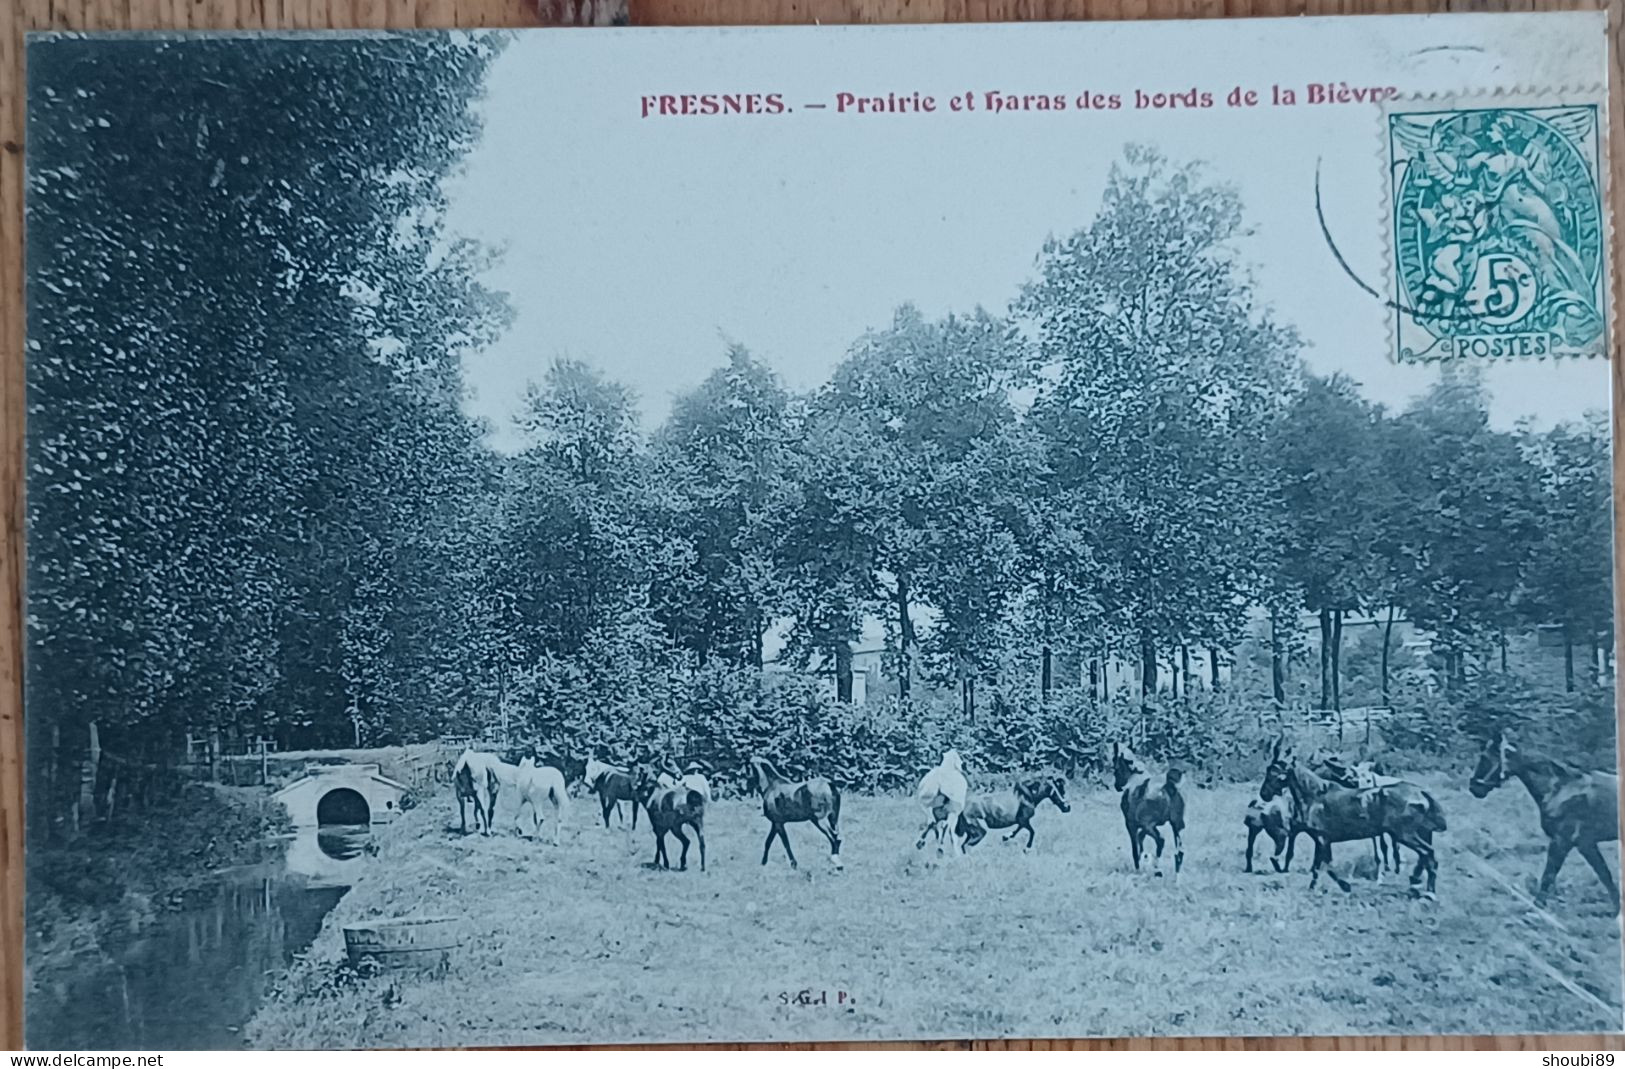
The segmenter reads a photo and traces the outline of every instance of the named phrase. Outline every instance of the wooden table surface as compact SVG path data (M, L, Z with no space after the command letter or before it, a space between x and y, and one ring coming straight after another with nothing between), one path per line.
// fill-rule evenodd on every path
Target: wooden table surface
M0 856L5 863L0 898L0 1046L18 1050L22 1034L23 776L21 702L21 629L23 417L23 272L22 251L23 34L32 30L420 28L630 24L639 26L962 22L1203 18L1418 12L1608 9L1610 31L1610 125L1616 147L1625 117L1620 101L1621 0L1606 3L1462 2L1381 3L1376 0L218 0L216 0L0 0L5 25L0 33L0 312L0 519L6 539L0 562ZM1101 1040L900 1044L894 1046L1067 1049L1625 1049L1625 1036L1558 1037L1484 1036L1279 1039ZM1614 349L1615 477L1616 531L1622 527L1619 413L1625 408L1616 341ZM1614 152L1612 204L1618 205L1622 151ZM1616 231L1614 263L1625 263ZM1615 274L1615 301L1619 305L1619 271ZM1616 579L1616 607L1623 584Z

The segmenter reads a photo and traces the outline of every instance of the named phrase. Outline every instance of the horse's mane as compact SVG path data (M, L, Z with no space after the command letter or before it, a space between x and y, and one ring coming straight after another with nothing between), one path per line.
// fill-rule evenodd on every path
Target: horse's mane
M1585 775L1585 771L1570 763L1554 758L1519 750L1518 753L1522 763L1533 768L1537 771L1561 780L1575 779Z

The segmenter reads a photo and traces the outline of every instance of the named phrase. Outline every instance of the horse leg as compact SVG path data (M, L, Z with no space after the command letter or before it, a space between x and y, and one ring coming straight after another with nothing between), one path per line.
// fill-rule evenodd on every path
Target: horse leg
M1141 857L1141 838L1139 830L1130 822L1126 827L1130 842L1131 854L1135 870L1139 872Z
M662 863L665 859L665 844L664 839L665 835L664 831L656 830L656 850L652 866L657 868L662 866Z
M686 862L687 854L689 849L690 841L684 834L680 825L672 829L672 833L677 839L681 845L679 868L680 871L686 871Z
M706 871L706 847L702 829L697 825L695 825L695 835L698 843L700 858L700 865L702 873Z
M777 832L786 854L792 869L798 869L798 864L795 858L788 838L786 829L782 823L777 826Z
M768 860L770 849L779 829L778 825L771 825L765 841L761 864L766 865Z
M1618 888L1602 854L1595 842L1583 842L1576 845L1577 849L1593 869L1606 890L1614 912L1618 913L1620 909L1620 898Z
M1249 824L1246 850L1244 872L1253 873L1253 858L1255 841L1262 828L1257 826Z
M1289 829L1285 834L1285 849L1283 858L1280 842L1278 842L1275 854L1271 859L1272 865L1278 873L1285 873L1289 871L1295 848L1295 843L1302 829Z
M915 845L917 849L922 849L933 830L937 830L940 841L940 823L933 813L930 820L922 830Z
M600 800L604 827L608 830L610 826L610 813L612 809L616 812L618 819L620 815L618 803L614 801L606 796L601 795Z
M1160 861L1164 851L1165 841L1157 827L1153 825L1144 830L1153 838L1156 845L1156 851L1153 861L1153 873L1160 876Z
M1176 876L1180 873L1183 861L1182 834L1183 823L1172 823L1171 827L1174 846L1174 871Z
M1024 822L1023 826L1027 832L1028 839L1024 849L1030 851L1033 847L1035 836L1035 831L1033 827L1030 823Z
M1338 874L1332 866L1331 842L1328 840L1323 843L1324 855L1324 868L1327 874L1344 892L1352 891L1352 885Z
M1556 839L1552 839L1549 845L1547 860L1535 899L1536 905L1544 906L1547 898L1554 886L1556 878L1573 844Z

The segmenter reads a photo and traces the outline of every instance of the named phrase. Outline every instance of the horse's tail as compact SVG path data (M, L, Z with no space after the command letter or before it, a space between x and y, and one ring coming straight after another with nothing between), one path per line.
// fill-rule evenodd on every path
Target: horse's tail
M458 797L466 798L475 796L472 770L465 754L459 758L454 767L453 777L454 789Z
M1434 831L1441 832L1447 830L1447 823L1443 809L1434 797L1429 792L1421 791L1426 803L1424 822Z
M704 793L691 787L687 792L687 808L699 816L703 817L706 804L706 797Z

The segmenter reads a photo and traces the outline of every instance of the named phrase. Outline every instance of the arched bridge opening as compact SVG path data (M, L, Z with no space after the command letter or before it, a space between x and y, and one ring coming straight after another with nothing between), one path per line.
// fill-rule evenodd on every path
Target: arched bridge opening
M372 813L366 798L358 791L349 787L338 787L323 794L317 803L316 816L318 825L362 825L372 823Z

